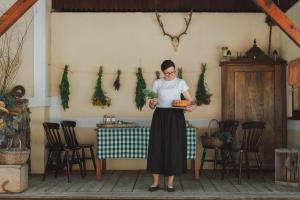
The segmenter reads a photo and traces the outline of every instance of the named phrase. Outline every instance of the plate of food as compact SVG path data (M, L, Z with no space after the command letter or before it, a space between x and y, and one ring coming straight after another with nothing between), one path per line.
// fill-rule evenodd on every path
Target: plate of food
M192 102L188 100L173 100L172 103L172 108L186 109L185 108L192 105Z

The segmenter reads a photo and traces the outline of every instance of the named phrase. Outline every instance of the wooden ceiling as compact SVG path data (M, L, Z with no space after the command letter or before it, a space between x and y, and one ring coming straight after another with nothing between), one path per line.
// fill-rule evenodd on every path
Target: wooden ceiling
M160 12L186 12L192 10L195 12L262 12L253 2L252 0L52 0L52 7L53 11L58 12L152 12L156 10ZM295 4L299 0L272 0L278 6L279 6L282 11L286 11Z

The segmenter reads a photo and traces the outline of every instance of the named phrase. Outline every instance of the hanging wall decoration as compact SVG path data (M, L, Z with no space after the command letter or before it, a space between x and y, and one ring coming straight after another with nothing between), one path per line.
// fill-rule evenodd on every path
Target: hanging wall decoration
M141 111L144 106L146 103L146 99L144 94L143 91L146 87L146 84L142 74L142 70L139 66L138 71L136 74L137 78L136 91L135 101L137 108Z
M178 70L178 76L177 74L178 78L183 79L183 71L182 67L179 67ZM181 100L185 100L185 98L183 94L181 94Z
M120 80L121 70L117 70L117 77L115 81L114 82L114 87L116 91L117 89L117 92L120 88Z
M213 95L208 92L207 85L205 81L206 63L202 63L201 66L201 71L198 82L197 86L196 95L195 93L196 100L196 104L199 105L205 104L206 105L210 104L210 97Z
M179 67L178 70L178 75L177 73L178 78L182 79L183 77L183 72L182 67Z
M69 89L70 85L68 79L68 73L69 69L68 71L69 66L67 65L65 65L63 74L61 82L59 86L60 91L61 103L62 106L65 111L68 107L69 109L69 99L70 91Z
M98 78L96 84L95 91L92 98L92 102L94 106L101 106L103 109L106 106L110 106L111 102L111 99L109 97L105 96L105 93L102 88L102 82L103 68L104 67L100 66L98 74Z
M156 80L160 79L160 71L157 71L155 72Z
M177 35L172 35L166 32L164 28L164 26L159 14L156 11L156 17L161 28L163 32L163 35L166 36L170 37L171 41L172 44L175 52L176 52L179 45L180 39L181 36L188 33L187 32L187 31L191 21L192 17L192 11L191 11L188 16L188 19L184 18L186 25L185 30Z

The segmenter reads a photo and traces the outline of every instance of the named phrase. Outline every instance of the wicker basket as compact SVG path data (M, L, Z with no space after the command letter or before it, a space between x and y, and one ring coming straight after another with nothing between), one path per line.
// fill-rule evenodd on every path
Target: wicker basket
M0 150L0 164L5 165L20 165L26 163L29 157L30 151L29 149L22 149L22 143L20 139L19 140L19 148L12 148L12 141L7 149Z
M205 147L221 147L223 145L223 141L222 141L218 138L217 137L213 137L211 136L212 132L212 126L215 122L219 127L219 123L218 120L214 119L212 119L209 123L207 131L208 135L202 136L201 137L202 146Z

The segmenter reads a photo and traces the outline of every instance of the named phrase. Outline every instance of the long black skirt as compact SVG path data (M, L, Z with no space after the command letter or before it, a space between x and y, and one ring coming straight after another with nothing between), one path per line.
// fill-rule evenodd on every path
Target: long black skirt
M162 174L168 176L179 175L186 172L187 166L187 142L185 121L184 114L182 109L166 108L156 108L153 115L150 132L147 161L147 172L154 174Z

